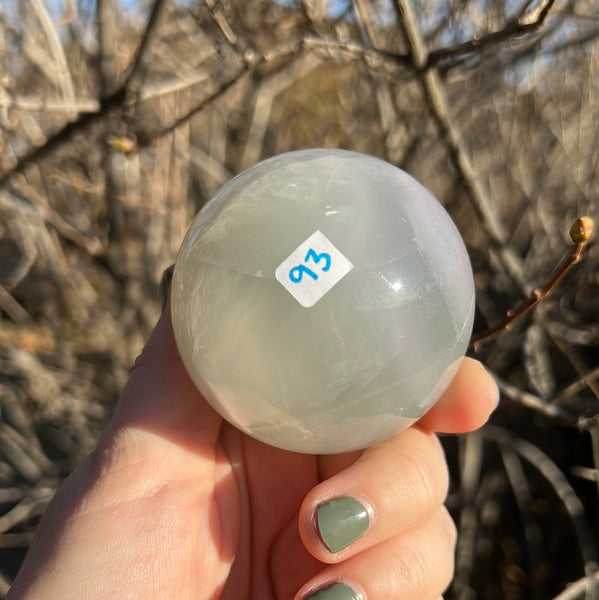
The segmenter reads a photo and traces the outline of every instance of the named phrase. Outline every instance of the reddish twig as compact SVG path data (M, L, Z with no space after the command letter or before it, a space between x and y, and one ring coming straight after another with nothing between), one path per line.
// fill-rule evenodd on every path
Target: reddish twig
M473 337L470 343L470 349L476 352L482 344L492 341L501 333L510 329L513 323L528 313L542 300L548 296L573 265L580 261L582 253L591 238L593 227L592 218L584 216L577 219L570 229L570 235L573 245L569 252L562 259L547 282L541 287L537 287L532 291L530 296L514 309L508 310L504 319L484 332Z

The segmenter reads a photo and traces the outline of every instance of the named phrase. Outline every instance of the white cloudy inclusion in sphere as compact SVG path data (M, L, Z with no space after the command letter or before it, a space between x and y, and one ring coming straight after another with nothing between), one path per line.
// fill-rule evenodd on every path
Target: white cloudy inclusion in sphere
M336 453L369 446L411 425L438 399L451 380L468 345L474 314L474 291L471 267L462 239L447 213L426 189L402 171L376 158L340 150L308 150L285 154L260 163L227 183L194 219L178 255L171 291L172 317L177 345L189 374L204 396L224 418L251 436L275 446L299 452Z

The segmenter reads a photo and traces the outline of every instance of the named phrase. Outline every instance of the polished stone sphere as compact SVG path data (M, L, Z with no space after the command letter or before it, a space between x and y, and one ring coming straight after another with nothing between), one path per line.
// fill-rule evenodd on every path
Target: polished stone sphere
M445 210L429 192L406 173L379 159L349 151L316 149L288 153L261 162L228 182L196 216L183 242L176 264L171 290L172 318L177 345L188 373L207 401L226 419L245 433L269 444L296 452L337 453L367 447L411 425L438 399L455 374L470 339L474 311L473 274L462 238Z

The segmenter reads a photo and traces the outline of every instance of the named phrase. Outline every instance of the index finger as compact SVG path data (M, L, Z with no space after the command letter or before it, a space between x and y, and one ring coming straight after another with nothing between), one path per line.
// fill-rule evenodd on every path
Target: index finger
M490 374L479 361L465 357L455 377L441 398L415 425L419 428L440 433L463 433L475 430L482 426L488 419L497 406L499 399L499 391L496 383Z

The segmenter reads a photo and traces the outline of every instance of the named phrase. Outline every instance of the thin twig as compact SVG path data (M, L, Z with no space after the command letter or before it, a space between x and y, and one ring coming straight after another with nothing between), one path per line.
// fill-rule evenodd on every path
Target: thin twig
M533 496L530 488L530 484L524 471L520 457L508 445L500 445L500 451L504 469L520 513L524 536L526 541L530 571L534 572L540 564L542 541L542 530L536 518L533 508Z
M377 102L380 123L384 138L387 159L392 162L396 162L397 157L392 144L393 136L391 134L397 120L397 113L395 109L390 83L374 68L369 68L368 72L372 82ZM370 46L380 46L384 41L383 31L378 26L374 15L372 3L365 0L353 0L354 14L364 41Z
M468 592L472 592L470 578L473 571L475 556L473 551L480 526L476 504L476 496L481 487L483 463L483 438L478 430L461 437L459 441L460 457L460 491L462 498L462 506L460 511L458 527L460 533L456 549L456 572L453 585L461 597L468 597Z
M11 503L17 502L23 499L26 495L30 487L23 485L20 486L10 487L0 489L0 503L6 504Z
M527 294L528 289L520 259L507 244L508 235L487 192L482 185L470 157L464 149L466 146L461 133L451 117L444 85L435 68L426 70L428 58L427 50L411 0L395 0L399 12L401 16L400 25L409 48L413 67L420 76L420 82L428 108L444 142L451 160L490 244L505 272L520 290Z
M51 55L53 59L53 69L56 74L56 78L61 88L62 98L70 103L75 97L73 80L68 65L63 46L61 42L57 31L45 7L40 0L30 0L30 4L39 22L46 37Z
M582 253L592 236L593 222L589 217L581 217L575 221L570 230L570 236L574 245L562 259L548 280L543 286L533 289L530 296L514 309L508 310L503 320L489 329L475 336L470 343L470 348L476 353L481 345L493 340L501 333L511 328L514 323L534 308L538 303L551 294L556 286L576 263L580 261Z
M191 108L182 116L176 119L171 123L157 131L145 132L137 132L137 148L140 149L153 144L160 138L165 135L188 123L196 114L203 110L212 103L223 96L230 89L245 75L252 71L253 67L249 63L245 63L231 78L211 94L204 98Z
M34 112L41 111L46 112L69 113L96 112L99 108L98 100L90 99L55 100L29 96L25 96L14 98L4 93L0 98L0 108Z
M589 432L591 440L591 454L592 456L594 469L597 471L599 468L599 426L595 420L595 423L587 428L588 433ZM597 494L599 494L599 480L595 481Z
M163 11L167 3L163 0L155 0L152 6L152 9L141 41L134 58L128 74L122 87L128 90L134 85L142 70L143 63L148 49L157 29Z
M17 194L0 194L0 205L8 208L17 210L24 214L34 215L38 216L57 230L62 236L86 251L91 255L98 255L103 249L102 242L97 238L88 238L69 223L55 210L47 204L43 196L24 178L15 178L14 183Z
M295 82L305 77L322 63L313 53L302 53L284 69L276 72L263 80L258 87L254 103L254 107L247 135L247 139L240 163L240 170L248 168L258 161L262 151L273 104L276 97Z
M599 583L599 571L584 577L570 584L559 594L552 599L555 600L575 600L583 597L586 593L590 585L595 586Z
M239 38L227 20L226 16L223 12L221 6L215 7L215 0L207 0L206 4L209 9L211 18L217 26L231 47L237 44Z
M579 352L565 341L554 335L551 328L545 328L553 344L560 350L563 355L565 360L570 363L577 373L579 378L591 392L599 401L599 385L595 378L585 377L589 371L589 366L586 360L580 356Z
M8 579L1 573L0 574L0 598L3 598L8 592L10 587L10 583Z
M34 538L34 532L25 532L23 533L8 533L0 534L0 549L11 548L26 548L30 545Z
M599 366L598 366L581 375L573 382L567 386L559 393L555 399L556 404L562 403L573 396L578 393L583 389L599 379Z
M494 374L494 377L501 392L505 397L520 404L525 407L540 413L545 416L552 419L556 419L565 423L572 424L576 421L576 418L562 408L552 403L547 402L532 393L525 391L503 380Z
M15 165L6 172L0 175L0 187L3 187L14 174L21 173L30 165L42 159L64 143L70 140L72 136L108 116L112 110L123 105L129 96L131 87L136 80L148 47L159 19L160 14L164 5L164 0L156 0L154 4L141 42L124 83L114 92L100 99L97 111L80 113L76 119L66 124L49 138L44 144L31 150L19 159Z
M0 284L0 308L7 313L7 314L14 322L19 323L31 322L33 320L31 316L23 306Z
M334 56L344 55L363 60L367 63L373 63L375 58L377 62L383 63L389 68L399 65L406 67L411 67L410 57L406 54L399 54L387 51L367 45L361 44L355 41L346 41L308 35L301 40L300 47L310 49L328 51L328 54Z
M98 47L97 65L100 84L100 89L102 94L107 94L113 92L118 86L117 51L117 22L118 20L115 0L96 0L96 15Z
M593 535L586 520L584 506L565 476L556 464L543 452L535 445L501 428L493 426L487 426L481 431L487 439L495 440L500 446L505 446L523 458L540 473L552 487L570 518L577 538L579 551L584 565L585 576L589 577L595 574L598 569L597 559L598 559ZM590 598L596 599L596 585L592 585Z
M28 438L22 435L12 427L4 423L0 423L0 450L6 462L11 465L24 481L34 485L41 479L45 471L49 469L51 463L41 450L36 437L32 436Z
M25 520L42 514L56 492L57 482L42 480L29 492L25 498L14 507L0 517L0 534L6 532Z
M121 87L114 93L104 98L100 99L97 111L93 112L83 112L79 114L78 118L66 124L49 138L43 145L34 148L25 154L7 171L0 175L0 187L4 186L12 176L18 173L23 173L27 167L42 159L50 154L64 143L68 142L74 134L84 130L88 127L101 120L110 114L112 110L122 105L127 97L127 88Z
M208 72L202 71L198 71L194 76L187 79L173 78L162 82L158 85L147 86L143 88L140 94L140 100L144 102L157 99L157 98L178 93L189 90L195 86L206 82L209 78Z
M548 0L545 4L541 4L532 12L510 21L500 30L488 33L451 47L438 49L430 52L422 69L428 70L447 58L453 58L471 54L476 51L480 51L490 45L495 45L517 36L521 36L535 32L542 27L556 0Z

